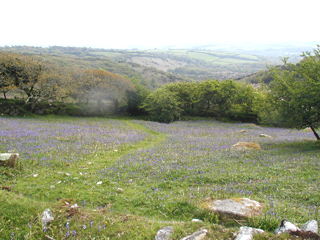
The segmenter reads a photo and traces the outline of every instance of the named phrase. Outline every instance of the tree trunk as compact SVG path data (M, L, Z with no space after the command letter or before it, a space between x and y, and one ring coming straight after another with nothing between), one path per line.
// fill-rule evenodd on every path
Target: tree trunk
M314 134L318 141L319 139L320 141L320 138L316 131L315 130L311 125L310 127Z
M5 101L7 99L6 94L4 91L3 93Z

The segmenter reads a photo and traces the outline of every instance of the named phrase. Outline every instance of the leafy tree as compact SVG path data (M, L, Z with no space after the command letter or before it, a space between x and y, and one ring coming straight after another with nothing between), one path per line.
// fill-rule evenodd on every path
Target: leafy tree
M88 103L89 99L97 101L97 109L101 114L102 108L102 100L108 100L113 102L114 112L118 113L119 101L126 99L126 91L135 91L134 85L125 78L117 74L112 73L108 71L97 69L89 70L91 69L83 70L76 69L73 73L72 89L70 91L70 96L79 101L85 98Z
M178 82L169 84L163 86L163 88L171 92L176 94L177 99L180 103L180 105L183 110L183 112L189 114L194 115L194 99L193 93L197 86L197 84L196 83L188 82Z
M252 85L247 85L239 83L237 83L237 89L235 93L231 96L230 101L230 108L226 111L226 115L230 118L238 120L253 121L257 121L258 117L260 102L263 101L263 97L262 93L258 90L253 88Z
M140 115L145 113L144 109L140 107L145 99L147 98L150 93L151 95L151 90L148 90L145 86L140 84L140 80L136 78L130 78L131 81L134 85L136 90L128 90L126 91L128 106L128 113L131 115Z
M223 99L222 95L220 82L217 80L208 80L198 84L198 85L194 92L194 97L198 111L200 115L211 116L215 116L220 115L219 109Z
M310 127L318 140L320 139L315 129L320 126L320 60L320 47L318 44L318 48L314 50L314 55L309 52L303 53L304 59L295 65L287 62L287 58L283 58L284 64L284 68L282 69L274 67L270 69L272 75L274 79L270 86L270 90L268 94L265 109L266 110L261 112L261 118L266 122L271 122L283 126L300 129Z
M46 101L50 100L52 101L61 100L64 94L64 87L61 85L67 85L66 75L62 68L47 63L31 56L12 53L0 53L0 87L3 92L18 88L25 92L26 96L25 103L31 103L32 110L39 101Z
M160 88L155 91L156 92L151 93L143 103L141 107L147 112L153 121L156 121L166 123L170 123L174 121L179 120L182 110L180 106L180 103L177 98L176 93L171 92L164 88Z

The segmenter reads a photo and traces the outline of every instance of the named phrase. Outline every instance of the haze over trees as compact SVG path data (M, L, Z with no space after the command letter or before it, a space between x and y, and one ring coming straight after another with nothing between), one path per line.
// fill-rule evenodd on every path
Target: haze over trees
M101 114L101 101L106 100L113 101L114 112L117 113L120 101L124 100L126 96L125 93L128 90L135 90L134 85L124 77L104 70L92 69L87 69L67 68L48 63L33 56L11 53L0 53L0 90L6 99L6 93L13 90L20 90L23 94L23 99L25 103L30 105L33 111L36 106L42 102L63 102L66 98L70 101L75 101L80 102L85 100L88 104L89 100L97 102L97 111Z

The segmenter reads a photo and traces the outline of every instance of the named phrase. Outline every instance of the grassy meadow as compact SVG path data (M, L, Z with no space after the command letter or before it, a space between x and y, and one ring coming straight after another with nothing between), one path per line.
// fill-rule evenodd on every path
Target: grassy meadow
M1 239L153 239L160 228L171 225L174 229L172 239L179 239L203 228L207 229L208 233L205 239L233 239L240 226L245 225L264 229L269 232L255 239L289 239L289 236L275 236L271 234L277 227L281 220L285 218L299 226L311 219L319 220L318 211L320 200L319 188L320 148L311 131L303 131L275 128L260 127L254 124L224 123L212 120L184 121L166 124L136 120L124 120L100 118L47 117L23 118L0 117L0 152L16 152L20 154L20 161L16 169L0 167L0 229ZM201 204L207 199L241 198L246 197L263 203L263 214L247 221L234 221L222 222L219 216L202 208ZM257 142L261 145L262 151L244 151L230 150L230 147L240 141ZM48 208L53 212L54 221L44 228L41 223L41 212ZM273 138L261 138L259 134L268 134ZM192 222L191 219L199 219L204 222ZM70 208L74 204L78 204L80 208Z

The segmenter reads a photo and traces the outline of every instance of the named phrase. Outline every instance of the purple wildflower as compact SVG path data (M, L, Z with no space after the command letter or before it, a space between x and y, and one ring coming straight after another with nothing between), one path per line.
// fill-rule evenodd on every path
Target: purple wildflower
M86 225L83 225L83 229L86 229Z

